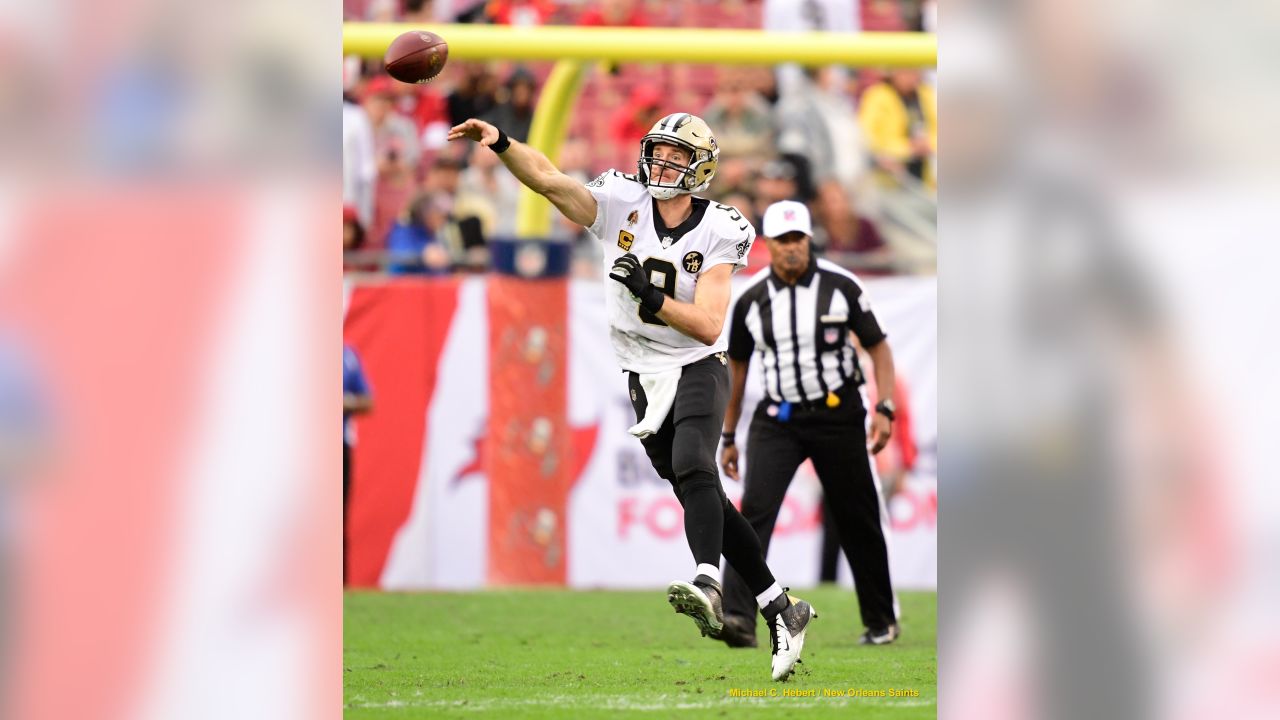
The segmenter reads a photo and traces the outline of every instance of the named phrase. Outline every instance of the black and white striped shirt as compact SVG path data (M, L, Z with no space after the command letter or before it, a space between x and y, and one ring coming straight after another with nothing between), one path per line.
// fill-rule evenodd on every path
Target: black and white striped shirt
M875 346L886 338L871 309L869 299L856 276L826 259L811 259L809 267L794 285L788 285L768 267L754 277L733 308L728 353L732 359L746 361L755 350L761 354L765 395L775 402L816 402L850 382L859 385L864 381L855 350L847 333L852 330L864 348Z

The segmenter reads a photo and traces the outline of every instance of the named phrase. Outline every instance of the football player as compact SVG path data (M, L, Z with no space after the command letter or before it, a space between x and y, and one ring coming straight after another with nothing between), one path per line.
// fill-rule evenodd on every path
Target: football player
M450 129L449 140L469 139L491 149L523 184L547 198L566 218L589 229L604 245L604 261L611 281L606 289L612 342L619 365L628 375L630 394L639 421L630 431L640 439L657 473L670 482L685 512L685 534L696 564L693 580L671 582L667 598L676 611L692 617L704 636L719 638L723 625L719 563L722 554L750 585L771 633L773 679L789 677L800 655L808 625L817 614L808 602L789 597L767 566L756 533L728 499L720 483L715 453L730 391L723 327L731 295L731 274L743 268L756 232L737 210L694 195L708 187L716 171L719 151L710 128L703 120L686 112L662 117L642 139L635 175L609 170L584 186L558 170L540 151L514 140L489 123L472 118Z

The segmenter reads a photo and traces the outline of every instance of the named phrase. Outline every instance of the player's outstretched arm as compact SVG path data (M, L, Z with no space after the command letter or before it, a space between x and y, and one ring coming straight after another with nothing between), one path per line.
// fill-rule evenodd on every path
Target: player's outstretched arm
M589 228L596 221L597 205L595 198L585 186L559 171L547 157L537 150L523 143L509 139L509 147L498 154L499 158L520 182L546 198L570 221ZM498 142L503 136L499 129L489 123L476 119L469 119L449 130L448 140L471 139L486 148Z

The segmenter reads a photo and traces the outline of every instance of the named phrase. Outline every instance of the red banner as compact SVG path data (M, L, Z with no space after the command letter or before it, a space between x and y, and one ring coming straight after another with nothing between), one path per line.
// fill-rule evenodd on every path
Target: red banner
M574 469L567 413L567 350L568 282L562 279L529 280L494 275L488 282L490 333L490 413L485 456L490 485L488 579L491 584L566 584L566 500Z
M426 411L436 390L439 361L457 305L460 280L444 279L428 282L405 278L385 286L357 287L352 296L344 325L344 340L359 351L374 398L374 411L357 420L358 442L354 451L349 523L349 583L353 586L377 587L392 541L409 514L420 476L424 439L429 431Z

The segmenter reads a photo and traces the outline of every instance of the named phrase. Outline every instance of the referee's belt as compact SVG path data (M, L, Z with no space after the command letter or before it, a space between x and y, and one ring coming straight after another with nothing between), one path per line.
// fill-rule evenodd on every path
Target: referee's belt
M858 385L851 383L846 383L840 387L830 390L825 397L814 399L807 399L800 401L777 401L769 397L762 399L766 414L785 422L790 419L791 413L796 410L811 412L834 410L844 407L851 402L861 403L861 396L857 391Z

